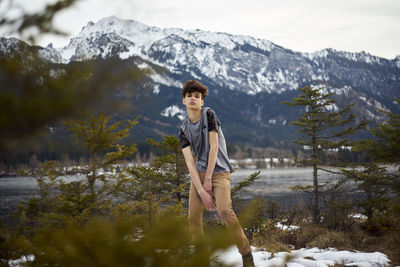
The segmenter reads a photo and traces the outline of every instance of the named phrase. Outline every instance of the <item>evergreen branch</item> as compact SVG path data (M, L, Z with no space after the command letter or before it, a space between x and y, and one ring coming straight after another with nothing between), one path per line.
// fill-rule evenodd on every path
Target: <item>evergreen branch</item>
M26 34L27 39L34 44L38 36L34 30L32 34L32 29L37 29L41 34L46 33L50 33L58 35L66 35L66 33L54 27L53 22L56 15L61 11L70 7L74 5L77 0L59 0L56 2L51 4L47 4L44 10L36 13L30 14L26 13L20 8L19 8L23 15L12 19L8 18L2 18L0 21L0 26L6 26L9 33L17 32L20 36ZM10 5L9 9L10 8L16 8Z
M318 166L317 170L321 170L329 173L334 174L342 175L343 173L340 171L335 171L319 167Z
M249 177L242 181L237 183L233 188L232 187L231 193L232 197L234 195L241 190L245 188L250 186L253 182L261 177L260 175L261 171L257 171L253 173L249 176Z

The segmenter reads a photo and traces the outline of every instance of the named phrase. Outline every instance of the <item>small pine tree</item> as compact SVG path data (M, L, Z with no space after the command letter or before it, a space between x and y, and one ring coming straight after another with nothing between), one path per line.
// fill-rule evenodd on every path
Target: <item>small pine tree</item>
M299 89L302 93L296 98L294 98L292 103L286 101L282 103L291 106L301 106L305 107L305 113L291 124L299 127L299 132L303 134L303 139L293 141L294 143L310 149L311 153L311 157L301 161L302 164L313 167L313 201L312 206L313 222L317 224L320 220L320 207L319 202L320 192L319 194L320 186L318 182L318 170L323 170L320 166L324 151L336 149L345 146L350 146L350 141L343 138L366 126L366 122L362 122L353 127L348 125L354 122L355 118L354 114L350 112L351 105L346 106L342 110L334 111L335 100L330 98L334 93L323 93L321 88L312 88L310 85Z
M376 163L364 164L362 168L344 169L341 170L346 178L356 182L356 188L365 194L365 200L356 203L362 210L363 214L367 216L370 225L374 225L374 231L380 232L388 230L393 230L400 220L400 152L400 114L395 114L391 112L382 110L387 115L387 120L383 123L378 124L377 127L370 130L375 138L355 142L354 150L365 153L373 159ZM392 166L379 166L378 163L392 164ZM394 99L399 105L400 99Z
M188 171L186 167L177 137L165 135L163 142L156 142L152 139L148 139L149 143L162 149L167 154L156 158L149 166L127 168L127 175L123 179L119 179L116 188L118 188L118 198L122 201L127 201L131 204L130 212L140 214L146 217L148 224L152 224L160 210L179 206L182 214L184 213L184 207L187 202L189 187L189 178Z
M101 180L107 183L106 178L105 171L113 167L119 160L136 152L136 145L134 144L127 146L119 144L117 143L124 137L128 136L130 129L137 123L138 119L120 121L108 126L109 121L111 117L107 116L107 118L102 111L98 116L92 116L86 120L75 121L71 120L62 122L66 125L78 144L89 153L90 157L89 163L87 168L83 168L83 171L86 175L89 189L91 193L95 193L94 185L97 180ZM125 125L121 130L120 128L125 124ZM102 173L98 173L101 169ZM81 172L82 168L78 170Z
M88 151L89 157L88 164L71 168L62 167L59 163L52 161L44 163L34 173L37 180L40 192L40 197L33 197L27 204L23 203L19 206L16 216L19 217L20 227L24 228L28 225L42 225L59 227L72 220L83 221L93 214L103 214L109 212L113 206L112 197L115 193L114 184L123 173L117 173L115 169L119 160L136 152L135 144L126 146L117 143L129 134L129 130L137 123L137 119L130 121L121 121L108 126L109 118L102 113L98 116L93 116L86 120L65 122L78 144Z
M241 199L241 195L247 192L248 192L248 187L249 187L258 179L262 177L260 175L261 171L256 171L248 176L247 178L242 181L238 182L231 190L231 195L233 210L234 208L235 212L239 212L244 208L243 206L243 202Z
M350 179L356 182L356 188L365 194L365 198L358 202L356 205L363 208L362 213L369 219L373 217L382 215L388 211L388 204L392 199L388 197L392 190L390 183L390 179L385 167L380 167L374 163L368 163L363 166L363 169L351 168L353 169L341 169L341 170L348 180Z
M160 148L168 154L158 157L155 159L152 165L157 169L159 169L163 171L164 180L168 183L172 185L172 187L176 189L183 186L183 190L177 190L175 193L175 197L178 202L180 202L188 198L189 187L190 183L190 179L188 171L180 146L179 139L175 136L170 136L164 135L163 142L156 142L150 138L147 141L151 144L156 146Z
M387 120L383 123L378 124L376 128L371 129L371 133L376 137L373 139L363 140L356 143L355 150L360 151L364 151L369 155L377 162L394 164L398 166L400 165L400 114L395 114L389 111L380 110L387 115ZM400 99L393 99L399 106L400 104Z

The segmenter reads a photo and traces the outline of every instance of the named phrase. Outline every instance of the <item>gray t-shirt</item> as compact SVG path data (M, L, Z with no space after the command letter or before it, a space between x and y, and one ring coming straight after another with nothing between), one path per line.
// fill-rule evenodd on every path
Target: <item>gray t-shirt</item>
M204 107L202 110L202 115L200 120L194 123L190 122L189 118L185 119L179 129L179 138L182 149L191 145L196 159L196 167L198 171L206 171L207 169L209 152L210 148L209 143L209 137L208 135L209 131L218 131L218 145L219 145L217 158L214 172L232 172L233 168L229 162L228 154L227 154L225 138L222 131L220 122L212 109Z

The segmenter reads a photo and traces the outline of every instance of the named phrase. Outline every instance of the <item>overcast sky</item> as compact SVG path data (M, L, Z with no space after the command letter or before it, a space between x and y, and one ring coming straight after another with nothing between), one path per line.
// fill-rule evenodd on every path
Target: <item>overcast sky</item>
M327 48L355 52L365 51L381 57L392 58L400 54L400 0L248 0L99 0L81 0L74 6L56 16L56 26L69 33L69 38L59 38L47 36L41 40L39 44L44 46L51 42L57 47L66 45L71 37L75 36L89 20L95 22L104 17L112 15L125 19L134 19L148 25L164 28L171 27L186 29L197 29L247 35L268 40L289 49L304 52L311 52ZM36 10L44 7L44 3L52 2L56 0L16 0L28 10Z

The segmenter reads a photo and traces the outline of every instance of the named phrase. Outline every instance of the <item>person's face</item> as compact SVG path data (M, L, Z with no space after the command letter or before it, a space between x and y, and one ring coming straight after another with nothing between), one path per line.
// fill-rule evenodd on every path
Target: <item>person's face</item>
M183 103L187 108L188 109L195 109L193 110L200 109L204 105L204 101L200 92L188 92L183 99Z

